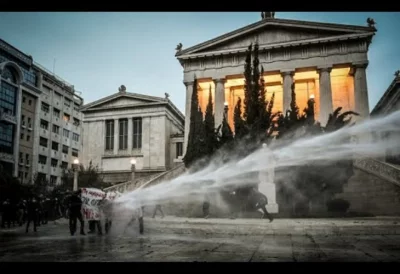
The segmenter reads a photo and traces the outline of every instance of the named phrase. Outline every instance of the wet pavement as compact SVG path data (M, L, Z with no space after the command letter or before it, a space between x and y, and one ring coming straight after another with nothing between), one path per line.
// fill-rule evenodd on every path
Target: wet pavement
M346 261L393 262L400 262L400 226L399 218L322 219L276 219L272 224L265 220L243 219L232 220L222 219L189 219L168 217L162 220L145 218L145 232L142 236L137 233L137 227L127 227L115 224L111 235L80 235L72 236L68 235L68 225L66 220L61 220L57 223L51 222L47 225L39 227L37 234L32 231L26 234L23 227L0 230L0 262L12 261L47 262L77 262L95 261L107 262L111 261L168 262L180 261L185 262L201 261L218 262L303 262L331 261L342 262Z

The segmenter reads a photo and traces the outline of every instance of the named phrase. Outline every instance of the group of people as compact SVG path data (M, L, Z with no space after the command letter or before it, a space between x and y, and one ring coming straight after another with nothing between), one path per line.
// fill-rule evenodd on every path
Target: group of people
M81 190L78 190L67 197L67 198L69 225L70 234L73 236L77 230L77 223L79 220L80 226L80 235L86 235L85 230L85 225L84 218L82 212L82 207ZM111 228L112 222L112 203L105 198L104 198L99 205L99 209L105 218L104 219L105 233L107 234ZM97 227L98 234L101 235L103 234L102 224L102 220L89 220L88 223L89 229L88 233L90 234L95 233Z
M29 230L30 224L33 224L33 229L36 233L38 226L45 225L47 224L49 220L54 220L62 216L62 212L60 210L60 204L57 198L52 198L41 196L37 196L33 195L26 199L22 199L18 202L14 202L7 198L1 205L2 217L1 228L10 228L11 226L15 227L16 225L21 226L26 223L26 232L30 231Z

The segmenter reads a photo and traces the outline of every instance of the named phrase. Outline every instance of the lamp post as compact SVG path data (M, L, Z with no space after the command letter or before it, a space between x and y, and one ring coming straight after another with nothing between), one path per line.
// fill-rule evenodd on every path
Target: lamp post
M73 162L74 177L73 186L73 191L77 191L78 189L78 174L79 164L79 160L77 157Z
M134 158L133 157L130 161L131 165L131 181L133 182L135 179L135 172L136 166L135 168L136 163L136 159Z
M224 102L224 111L225 119L228 120L228 111L229 109L228 102Z

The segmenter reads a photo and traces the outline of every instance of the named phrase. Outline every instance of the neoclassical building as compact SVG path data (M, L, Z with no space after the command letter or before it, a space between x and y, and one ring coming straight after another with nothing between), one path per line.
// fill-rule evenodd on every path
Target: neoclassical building
M115 183L126 181L130 179L132 157L136 160L136 170L140 176L166 171L174 166L176 162L181 162L183 151L184 116L169 99L167 94L164 98L127 92L125 86L121 86L118 92L112 95L85 105L81 110L84 115L83 126L83 149L82 162L85 167L91 162L99 167L105 177L105 181Z
M300 110L305 108L308 98L314 97L316 102L316 112L317 118L324 126L330 113L336 108L340 106L345 110L354 110L360 114L359 119L369 116L368 92L366 70L368 63L368 54L369 46L376 31L373 20L368 18L368 26L359 26L291 20L274 18L274 13L263 12L262 20L191 47L183 49L181 43L177 47L176 57L184 68L184 83L186 87L185 132L184 152L186 150L190 121L190 106L194 78L198 79L199 100L202 111L206 108L210 86L213 95L216 126L221 123L224 111L224 104L228 105L228 120L233 129L233 110L239 97L244 98L244 71L245 53L250 43L258 43L260 63L263 67L268 101L275 92L274 111L284 111L288 109L291 101L291 84L295 84L297 100Z

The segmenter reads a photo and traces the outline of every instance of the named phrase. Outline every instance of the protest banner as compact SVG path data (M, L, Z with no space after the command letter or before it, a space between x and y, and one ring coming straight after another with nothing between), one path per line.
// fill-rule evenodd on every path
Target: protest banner
M100 202L106 197L106 193L99 189L93 188L82 188L81 191L82 206L82 210L83 218L88 221L96 220L100 220L101 218L101 214L99 206Z

